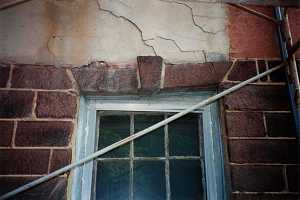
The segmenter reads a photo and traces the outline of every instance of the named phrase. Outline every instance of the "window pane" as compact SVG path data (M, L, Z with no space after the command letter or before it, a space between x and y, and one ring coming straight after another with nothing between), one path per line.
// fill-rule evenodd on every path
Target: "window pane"
M165 184L165 162L163 161L134 161L134 175L133 179L134 183L133 187L134 189L134 199L137 200L164 200L166 199Z
M162 127L134 141L134 155L138 157L160 157L164 156L164 128ZM134 116L135 126L135 132L137 132L149 127L150 126L164 119L164 116L158 115L145 115L139 114L141 115L136 115Z
M199 156L199 132L198 127L199 121L199 114L189 114L185 116L174 121L169 124L169 145L170 155L173 156Z
M99 146L98 144L99 149L101 149L110 145L120 140L129 136L130 134L130 116L128 115L118 115L120 116L114 115L116 116L100 116L100 120L99 139ZM129 149L130 145L126 144L114 150L103 155L102 157L128 157L129 155Z
M170 177L171 195L171 199L174 200L200 200L204 199L203 194L202 178L201 165L200 160L170 160Z
M125 200L129 199L129 176L130 168L129 161L106 161L102 162L98 162L97 170L96 189L96 200Z

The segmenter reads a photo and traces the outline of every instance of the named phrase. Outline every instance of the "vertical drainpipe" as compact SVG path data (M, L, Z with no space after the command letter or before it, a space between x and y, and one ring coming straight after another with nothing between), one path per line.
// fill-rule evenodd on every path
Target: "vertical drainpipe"
M296 134L296 136L298 140L298 149L297 147L298 153L297 152L298 157L298 161L300 161L300 123L299 119L300 115L300 104L299 97L296 93L296 89L295 85L292 80L290 72L288 67L286 67L286 78L288 89L290 104L293 116ZM280 49L281 57L283 61L287 61L289 56L288 53L288 42L285 37L285 33L284 24L285 21L284 10L282 7L279 6L274 8L274 10L275 16L279 23L277 26L277 34L278 44ZM298 76L298 74L295 75Z

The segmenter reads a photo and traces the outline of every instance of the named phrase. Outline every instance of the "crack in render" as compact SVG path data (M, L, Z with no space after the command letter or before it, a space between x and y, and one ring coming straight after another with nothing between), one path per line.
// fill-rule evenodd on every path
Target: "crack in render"
M51 55L52 55L53 64L55 64L56 57L55 53L51 50L50 44L53 38L53 37L51 34L49 38L47 41L46 47L48 51L50 54Z
M56 60L56 56L57 57L55 53L51 48L50 46L52 45L50 45L51 41L55 38L55 36L52 30L53 30L54 26L54 24L52 21L50 25L51 31L48 38L46 45L46 47L48 51L52 57L53 60L52 61L55 66L56 62L55 64Z
M160 36L156 36L156 38L159 38L164 40L171 41L177 48L180 52L185 53L196 53L201 52L203 55L205 63L206 61L207 63L207 58L205 50L183 50L179 45L174 39L167 38ZM173 63L168 63L171 64Z
M159 38L165 40L170 41L177 47L180 52L187 53L204 52L202 51L204 50L183 50L179 45L174 39L167 38L160 36L156 36L156 38Z
M195 15L192 7L184 3L176 1L170 0L158 0L162 2L173 3L177 4L182 5L189 9L191 13L192 20L194 25L200 29L203 33L215 35L218 34L218 33L224 31L222 30L216 32L213 32L205 30L205 28L204 28L198 24L197 24L195 20L195 16L198 16L196 15ZM200 1L199 3L201 3Z
M202 50L202 51L204 58L205 62L207 62L208 61L206 52L204 51L206 50Z
M199 15L194 15L195 18L200 18L215 19L222 19L224 18L218 17L207 17ZM226 27L223 28L214 32L212 32L213 35L217 35L219 33L225 32L226 31ZM205 26L204 24L203 26ZM203 29L205 29L204 27Z
M201 3L212 4L219 3L219 1L215 0L217 1L212 1L202 0L204 1L200 0L182 0L180 1L188 2L197 3Z
M137 29L141 36L141 39L145 46L150 47L153 51L156 57L158 55L154 47L154 46L151 45L147 43L147 41L154 40L154 38L144 39L142 30L132 21L129 19L123 16L115 14L113 11L105 9L104 10L101 6L100 0L96 0L98 7L99 10L110 14L115 17L118 18L122 19L128 22L132 25Z

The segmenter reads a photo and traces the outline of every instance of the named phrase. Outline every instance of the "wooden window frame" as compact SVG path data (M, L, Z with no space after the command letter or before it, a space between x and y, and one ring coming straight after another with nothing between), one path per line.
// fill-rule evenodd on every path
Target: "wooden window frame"
M167 92L146 96L129 95L119 96L81 96L80 101L79 119L77 129L74 162L94 152L96 148L96 133L98 125L97 116L97 111L123 111L162 112L179 112L215 94L215 91L197 91L193 92ZM224 200L228 199L228 195L224 172L224 157L222 140L219 119L218 103L212 103L204 108L194 111L202 114L203 124L203 140L205 163L206 196L208 200ZM89 162L75 169L71 176L71 200L93 200L92 196L93 186L93 172L94 162Z

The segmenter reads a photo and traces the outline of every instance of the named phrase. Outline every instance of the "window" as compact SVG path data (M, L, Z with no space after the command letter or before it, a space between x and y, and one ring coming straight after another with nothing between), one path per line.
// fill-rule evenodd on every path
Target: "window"
M204 177L202 177L204 164L202 149L202 129L200 124L201 120L201 114L190 114L174 122L128 144L114 150L97 159L95 165L95 178L93 183L96 200L119 200L134 199L153 200L178 199L204 199ZM99 118L98 143L97 148L101 149L128 136L144 129L168 117L172 113L157 113L131 112L116 113L110 112L99 112Z
M72 199L109 200L163 200L226 199L226 188L224 182L223 161L221 141L216 104L211 105L188 114L144 136L107 153L91 162L84 165L74 171L72 190ZM76 144L76 160L81 158L146 128L212 95L212 92L180 92L176 93L167 93L150 96L81 97L80 119Z

